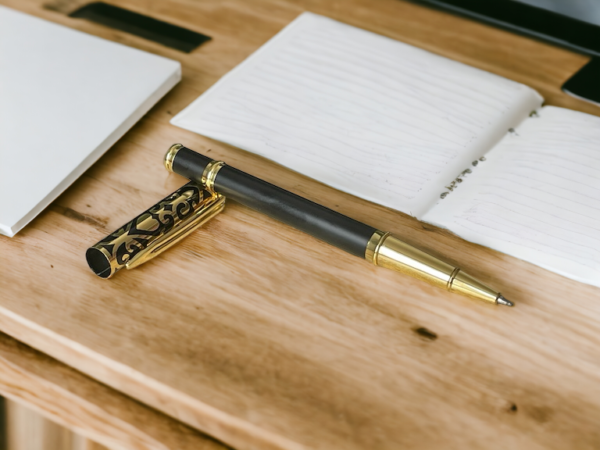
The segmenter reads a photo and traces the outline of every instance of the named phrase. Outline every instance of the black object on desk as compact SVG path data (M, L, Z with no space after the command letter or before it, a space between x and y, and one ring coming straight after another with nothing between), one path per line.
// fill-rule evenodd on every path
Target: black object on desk
M571 95L577 97L593 102L600 105L600 58L592 58L592 60L581 69L562 86L562 90Z
M71 13L70 17L82 18L133 34L176 49L188 53L203 43L211 39L210 37L175 25L112 5L101 2L95 2L86 5Z

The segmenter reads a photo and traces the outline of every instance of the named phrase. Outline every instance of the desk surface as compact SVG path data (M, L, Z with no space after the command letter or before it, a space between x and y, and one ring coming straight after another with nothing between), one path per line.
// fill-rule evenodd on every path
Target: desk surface
M213 40L188 55L96 24L66 17L80 1L0 0L2 4L81 30L182 61L184 80L58 200L13 239L0 237L0 330L103 382L238 449L383 448L597 448L600 444L600 290L571 281L522 261L467 242L404 215L336 191L258 157L171 126L167 121L304 10L323 14L522 82L538 90L550 103L600 115L600 109L563 95L558 87L588 60L580 55L399 0L334 0L120 1L123 6L213 36ZM91 274L84 260L85 248L185 182L181 177L166 174L161 161L166 148L177 141L348 215L394 232L435 255L463 255L453 261L517 302L516 308L496 308L448 294L410 278L370 265L234 203L210 224L156 260L104 282Z
M25 404L30 408L41 413L49 419L103 445L102 449L139 450L227 450L228 448L203 434L139 403L55 360L5 335L0 332L0 395ZM14 448L25 449L23 443ZM98 447L93 445L85 450Z

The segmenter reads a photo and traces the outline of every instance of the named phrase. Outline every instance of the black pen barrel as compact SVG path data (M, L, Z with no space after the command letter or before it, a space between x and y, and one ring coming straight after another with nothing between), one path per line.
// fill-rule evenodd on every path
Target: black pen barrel
M226 197L293 227L356 256L364 258L367 244L373 235L376 229L274 185L225 164L218 172L214 180L214 189ZM214 160L182 146L177 150L169 164L172 171L201 184L205 168Z

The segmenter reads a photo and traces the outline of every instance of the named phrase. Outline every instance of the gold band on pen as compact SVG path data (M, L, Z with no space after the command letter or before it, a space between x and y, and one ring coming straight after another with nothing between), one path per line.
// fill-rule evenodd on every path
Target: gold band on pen
M385 232L377 230L372 236L368 242L366 247L365 256L366 260L373 263L374 265L378 265L377 259L380 248L382 244L385 240L390 234L390 232Z
M460 271L460 268L456 267L452 273L449 278L446 286L447 290L451 290L453 283L456 277Z
M216 177L221 168L227 164L221 161L213 160L206 166L203 172L201 180L203 186L211 193L215 194L214 185Z

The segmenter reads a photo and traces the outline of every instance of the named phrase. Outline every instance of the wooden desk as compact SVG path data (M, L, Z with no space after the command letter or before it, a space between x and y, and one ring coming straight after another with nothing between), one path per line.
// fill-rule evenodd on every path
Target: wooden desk
M40 412L53 421L112 449L141 450L226 450L226 447L203 434L141 404L112 389L97 382L59 362L18 342L0 332L0 391L3 396L24 404ZM26 448L21 444L19 448Z
M122 6L211 35L214 40L188 55L92 23L66 17L79 1L0 0L2 4L84 31L182 61L183 81L72 187L13 239L0 238L0 330L132 397L238 449L355 449L440 448L583 449L600 447L600 290L571 281L522 261L467 242L404 215L341 193L255 156L169 125L168 120L305 9L394 38L533 86L551 103L599 115L600 109L562 94L558 87L588 60L581 55L398 0L334 0L119 1ZM223 214L173 250L142 267L104 282L91 274L84 261L85 248L185 182L162 168L162 155L173 142L181 142L341 212L406 237L408 241L460 265L517 302L515 309L490 307L442 292L423 283L370 265L231 202Z

